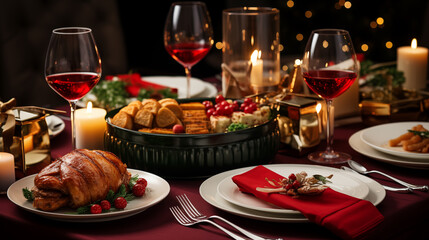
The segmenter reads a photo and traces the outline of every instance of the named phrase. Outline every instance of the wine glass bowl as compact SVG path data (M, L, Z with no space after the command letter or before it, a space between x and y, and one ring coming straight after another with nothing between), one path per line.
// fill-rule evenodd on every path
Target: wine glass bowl
M168 53L185 68L187 80L187 98L190 98L190 90L191 68L207 55L213 44L213 32L210 18L206 6L203 2L178 2L172 4L169 11L165 25L164 32L164 45Z
M332 148L334 129L332 110L333 111L332 100L346 91L354 82L357 78L360 66L355 53L349 33L341 29L320 29L312 32L306 46L301 67L302 67L303 77L308 87L315 93L326 101L327 120L327 146L325 151L315 152L308 155L309 160L320 163L333 164L343 163L352 158L348 154L334 151Z
M73 150L76 147L75 142L75 135L74 112L76 108L76 102L88 93L98 82L101 76L101 62L97 47L92 34L92 30L88 28L78 27L67 27L63 28L58 28L53 30L49 44L45 64L45 80L52 89L69 102L71 109L72 139Z

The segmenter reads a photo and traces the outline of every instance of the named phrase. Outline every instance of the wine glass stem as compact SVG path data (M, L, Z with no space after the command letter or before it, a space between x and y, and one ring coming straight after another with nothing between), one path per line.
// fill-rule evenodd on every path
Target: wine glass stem
M76 149L76 132L75 119L76 101L69 101L70 106L71 110L71 119L72 137L72 144L73 150Z
M325 99L327 108L327 129L326 134L327 144L325 152L329 155L334 155L334 151L332 148L334 132L334 117L332 114L333 107L332 104L332 99Z
M190 98L191 94L190 95L191 90L190 86L191 76L191 68L189 67L185 67L185 71L187 80L187 96L185 97Z

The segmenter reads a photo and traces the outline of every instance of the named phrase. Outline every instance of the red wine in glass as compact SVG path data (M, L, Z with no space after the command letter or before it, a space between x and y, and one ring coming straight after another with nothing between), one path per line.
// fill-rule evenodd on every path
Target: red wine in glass
M308 87L315 93L321 97L326 101L326 111L327 115L326 130L326 141L327 143L325 151L319 151L308 154L308 159L315 162L325 164L337 164L344 163L352 158L349 154L342 152L334 151L332 147L333 143L334 128L333 103L333 99L344 93L353 83L356 79L360 66L355 53L349 33L341 29L319 29L313 31L308 39L303 58L302 65L301 64L304 79Z
M173 58L184 66L187 67L191 67L204 58L209 51L212 45L208 44L194 43L176 43L178 44L173 44L165 46L165 47L167 51Z
M167 52L178 62L184 67L186 75L187 89L186 97L191 98L190 94L191 90L190 86L191 76L191 68L203 58L206 56L213 44L213 32L210 17L204 2L176 2L171 5L166 21L164 29L164 45Z
M95 41L90 28L80 27L64 27L53 30L49 44L45 62L45 80L52 89L69 102L71 112L72 144L74 150L76 147L74 115L76 108L76 102L88 93L99 81L101 74L101 61Z
M47 75L46 79L49 85L60 95L64 98L70 101L74 100L78 100L87 94L98 82L100 78L99 74L93 73L85 73L74 72L70 73L66 73Z
M323 98L328 99L332 99L337 97L347 90L354 82L357 76L358 75L354 72L338 70L317 70L313 71L310 71L303 74L304 79L309 88L317 94Z

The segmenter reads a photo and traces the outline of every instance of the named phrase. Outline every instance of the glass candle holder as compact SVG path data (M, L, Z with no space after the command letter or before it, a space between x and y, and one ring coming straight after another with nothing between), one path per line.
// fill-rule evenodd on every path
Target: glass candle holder
M223 26L223 48L222 81L223 95L227 97L241 97L252 94L277 90L280 79L279 22L279 10L274 8L260 7L243 7L243 8L224 9L222 22Z

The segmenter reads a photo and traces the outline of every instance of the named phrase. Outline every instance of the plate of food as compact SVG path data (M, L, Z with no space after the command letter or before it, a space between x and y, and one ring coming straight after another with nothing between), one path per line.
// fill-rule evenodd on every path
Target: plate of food
M39 172L40 176L34 175L28 176L17 181L10 186L7 192L8 198L19 207L25 210L47 218L60 221L79 222L96 222L109 221L128 217L137 214L158 203L166 197L170 190L170 186L165 180L158 176L151 173L133 169L127 169L125 164L120 166L118 172L110 166L107 159L117 162L111 158L116 159L113 154L103 151L77 150L69 153L55 161ZM82 166L85 168L82 179L76 172L79 167L76 163L84 158L83 156L88 157L101 165L104 173L100 175L99 171L88 161L84 160ZM139 179L144 179L142 181L147 183L143 191L135 195L133 191L128 193L124 184L130 184L137 185L136 182L143 186ZM96 204L103 206L101 202L103 200L111 201L111 205L110 209L100 209L101 213L92 211L91 205ZM101 186L110 186L116 180L124 180L116 192L98 192L107 190ZM83 178L90 179L85 175L92 175L92 183L86 183L82 186L73 187L75 183L83 180ZM103 184L102 176L108 172L107 184ZM122 195L126 202L125 205L122 199L116 200L117 197ZM67 176L63 169L68 169L70 175ZM118 201L123 206L117 206L115 201ZM28 200L29 194L33 196L32 200ZM61 179L56 175L61 173Z
M406 158L419 159L429 161L429 122L399 122L397 123L393 123L383 124L364 129L360 135L362 141L371 147L377 150L388 154Z

